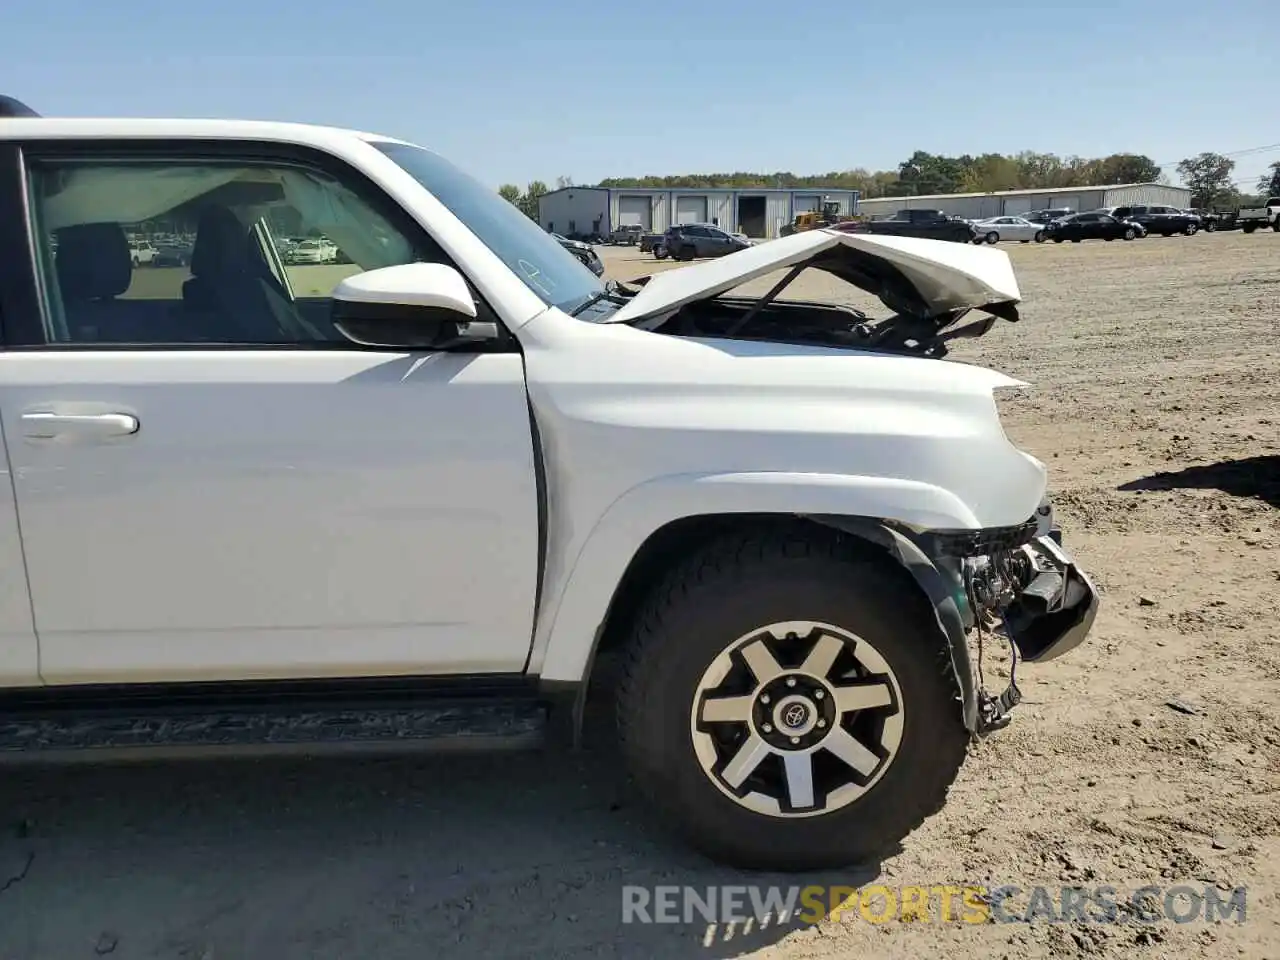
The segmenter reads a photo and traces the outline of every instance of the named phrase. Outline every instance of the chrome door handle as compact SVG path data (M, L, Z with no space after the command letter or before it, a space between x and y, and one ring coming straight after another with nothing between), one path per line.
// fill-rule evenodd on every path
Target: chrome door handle
M25 436L34 439L50 439L66 435L77 435L89 438L102 438L131 435L138 432L140 425L138 418L130 414L122 413L78 414L64 414L47 411L32 411L22 415Z

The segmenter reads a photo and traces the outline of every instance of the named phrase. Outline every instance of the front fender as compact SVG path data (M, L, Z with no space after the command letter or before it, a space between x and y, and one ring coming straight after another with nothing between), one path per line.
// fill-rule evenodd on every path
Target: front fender
M636 486L617 499L598 520L558 584L550 584L544 614L540 617L528 670L546 681L578 682L586 675L600 629L628 565L651 534L674 521L701 516L733 514L826 515L892 520L921 529L969 529L980 525L971 509L955 494L940 487L916 481L870 476L769 472L686 474L657 478Z

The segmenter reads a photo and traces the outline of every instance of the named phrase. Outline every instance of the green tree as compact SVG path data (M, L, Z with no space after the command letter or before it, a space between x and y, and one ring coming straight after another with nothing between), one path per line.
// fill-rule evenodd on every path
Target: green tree
M900 186L912 193L928 194L933 193L958 193L966 171L974 162L972 157L966 156L953 158L918 150L898 167Z
M1150 158L1144 155L1124 154L1113 154L1101 160L1101 182L1108 184L1131 183L1151 183L1159 181L1162 171Z
M537 222L539 218L539 199L549 191L546 183L540 180L535 180L528 184L524 193L519 200L518 205L529 218Z
M1268 171L1259 178L1257 185L1258 192L1266 197L1280 197L1280 160L1271 164Z
M499 187L498 191L499 195L513 204L519 205L521 195L519 187L513 184L504 184Z
M1023 170L1016 159L998 154L984 154L976 159L966 168L959 185L961 192L991 192L1018 189L1023 185Z
M1177 165L1177 170L1183 181L1192 191L1192 206L1208 209L1233 202L1236 192L1232 184L1231 174L1235 166L1235 161L1216 153L1204 152L1196 156L1182 160Z

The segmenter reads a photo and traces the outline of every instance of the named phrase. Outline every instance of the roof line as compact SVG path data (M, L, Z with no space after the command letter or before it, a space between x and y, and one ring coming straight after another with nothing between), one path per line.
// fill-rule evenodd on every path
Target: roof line
M1029 188L1013 190L901 196L862 198L862 202L881 201L898 201L1018 196L1049 194L1067 194L1084 191L1121 189L1125 188L1154 186L1180 190L1191 189L1181 185L1163 184L1156 182L1141 182L1137 183L1105 184L1084 185L1072 187L1040 188Z
M546 196L572 190L597 190L630 193L666 193L670 192L699 193L831 193L861 194L857 188L834 186L790 187L772 187L752 186L730 187L629 187L586 185L573 185L549 190L541 196Z

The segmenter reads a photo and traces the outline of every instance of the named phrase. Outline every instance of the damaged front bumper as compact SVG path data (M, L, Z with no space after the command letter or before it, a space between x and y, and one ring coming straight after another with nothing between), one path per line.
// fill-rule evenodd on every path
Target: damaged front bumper
M1014 642L1021 660L1036 663L1048 661L1070 652L1084 640L1093 625L1099 603L1096 587L1051 534L1040 537L1019 549L1033 573L1030 580L1003 611L1003 632Z
M966 721L972 730L981 735L1007 725L1009 712L1022 700L1016 681L1016 665L1021 661L1040 663L1061 657L1081 644L1091 630L1100 601L1095 586L1062 545L1061 532L1054 520L1051 506L1047 499L1027 522L1008 528L933 532L924 546L939 569L951 572L965 637L963 659L974 673L967 697ZM1010 645L1009 685L998 695L989 694L984 686L982 658L986 637L1003 637ZM977 639L976 663L968 650L970 636Z

